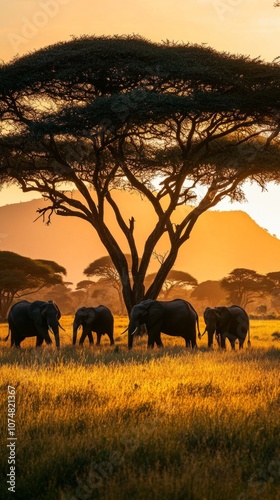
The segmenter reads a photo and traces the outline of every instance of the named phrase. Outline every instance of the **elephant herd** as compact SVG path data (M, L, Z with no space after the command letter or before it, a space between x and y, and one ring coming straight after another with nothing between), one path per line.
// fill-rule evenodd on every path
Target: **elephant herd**
M225 349L227 338L233 350L237 339L239 343L239 348L242 348L248 332L248 345L250 345L249 332L249 319L245 309L235 305L228 307L222 306L213 308L207 307L204 313L205 329L201 336L199 329L198 314L190 303L181 299L177 299L169 301L145 300L134 306L131 311L128 329L128 348L132 349L134 336L140 331L141 326L145 325L148 336L148 348L153 348L155 344L159 347L163 347L161 333L184 338L187 347L196 348L196 337L201 338L207 331L208 335L208 348L213 347L214 333L220 347ZM36 346L41 346L44 340L48 345L52 343L49 332L55 336L56 348L60 348L59 328L62 328L59 322L61 315L59 308L53 301L41 301L29 302L24 300L14 304L11 308L8 316L9 332L7 337L1 340L7 341L11 334L11 346L20 347L20 343L27 337L36 337ZM83 327L79 343L82 345L87 336L90 344L94 344L93 331L97 336L97 345L100 345L102 335L107 334L110 340L110 345L114 345L114 318L111 312L106 306L101 305L97 307L81 307L76 311L73 324L73 345L76 345L78 328Z

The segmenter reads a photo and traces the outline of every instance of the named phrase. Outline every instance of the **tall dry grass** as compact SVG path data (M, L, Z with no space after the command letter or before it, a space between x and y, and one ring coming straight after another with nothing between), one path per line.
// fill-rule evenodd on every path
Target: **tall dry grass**
M183 339L162 335L165 348L147 351L145 337L137 341L133 351L126 350L127 336L120 336L128 321L124 318L117 319L115 330L116 346L109 347L109 338L103 336L101 347L71 347L72 317L62 317L62 324L66 329L61 338L62 348L58 353L53 346L34 349L35 339L25 339L20 350L2 346L0 352L1 372L1 448L4 452L1 458L2 476L0 498L8 498L6 481L7 467L7 384L16 388L16 493L12 498L27 499L54 499L67 500L93 498L108 500L129 499L227 499L247 500L256 498L280 499L280 395L279 384L280 342L277 335L272 335L280 326L278 321L251 321L252 348L235 352L207 351L205 336L196 351L185 350ZM1 325L0 336L5 336L6 327Z

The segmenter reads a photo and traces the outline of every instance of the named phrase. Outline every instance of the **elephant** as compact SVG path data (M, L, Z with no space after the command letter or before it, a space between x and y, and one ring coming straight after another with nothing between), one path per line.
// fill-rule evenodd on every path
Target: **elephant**
M141 325L145 324L148 335L148 348L153 348L155 343L160 347L164 347L161 338L161 332L173 336L180 336L184 338L186 343L186 347L190 346L196 348L196 323L199 331L198 316L195 310L191 304L185 300L179 299L169 301L145 300L134 306L131 311L128 329L128 348L132 350L134 334L137 332Z
M233 305L228 307L220 306L213 308L207 307L204 312L204 319L206 326L204 333L208 331L208 346L209 348L213 347L213 339L214 333L216 333L216 337L221 348L225 349L226 345L226 338L228 338L232 348L235 349L235 342L238 338L240 350L242 348L247 334L248 332L248 345L250 346L249 318L245 310L241 306Z
M79 344L82 345L87 335L89 340L90 344L94 344L92 332L96 332L97 336L97 341L96 345L100 345L101 335L107 334L110 340L110 345L114 345L114 339L113 335L114 325L114 319L110 309L102 305L100 305L96 307L82 307L77 310L75 314L73 325L73 345L77 344L76 343L77 337L77 331L80 326L82 326L82 334L80 339Z
M53 343L48 333L49 329L54 335L57 349L60 347L59 328L62 328L59 322L61 315L59 308L53 301L43 301L37 300L33 302L23 300L14 304L11 308L8 315L9 332L8 336L3 340L7 341L11 332L11 346L20 347L20 343L27 337L37 336L36 347L41 346L44 340L45 340L47 344Z

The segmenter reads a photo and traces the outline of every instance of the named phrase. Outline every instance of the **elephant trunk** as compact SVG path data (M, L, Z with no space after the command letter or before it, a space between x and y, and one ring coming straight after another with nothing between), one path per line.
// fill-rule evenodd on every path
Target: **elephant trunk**
M60 348L60 340L59 333L58 322L57 325L50 326L52 325L48 323L48 328L53 334L55 338L56 346L58 348Z
M139 326L141 326L130 322L128 329L128 348L131 349L132 349L133 344L133 340L134 336L137 332L139 330Z
M59 331L57 327L57 331L54 334L55 338L56 346L59 350L60 347L60 340Z
M206 328L206 330L208 334L208 347L212 347L213 345L213 339L215 331L215 327L214 329L212 328Z
M56 347L59 348L60 348L59 326L59 322L57 316L50 315L52 316L48 316L47 321L48 328L53 334L55 338Z
M76 345L77 336L77 332L80 326L80 324L79 324L75 322L74 321L73 328L73 345Z

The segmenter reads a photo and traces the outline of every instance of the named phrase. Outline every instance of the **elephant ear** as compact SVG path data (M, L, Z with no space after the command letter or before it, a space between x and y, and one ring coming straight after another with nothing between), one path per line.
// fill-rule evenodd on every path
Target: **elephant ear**
M151 326L155 325L158 321L162 319L164 314L164 307L159 301L155 300L153 300L150 305L149 308L148 314L149 324Z
M54 301L50 300L51 301L47 301L49 302L45 304L49 304L53 305L56 311L56 316L58 320L61 318L61 313L57 305ZM48 309L46 306L46 310Z
M95 308L93 307L84 307L80 313L81 319L87 323L91 324L91 323L95 321L98 315L98 314Z
M149 299L144 301L143 301L136 306L137 307L139 312L141 312L142 317L145 317L145 321L149 321L150 326L156 323L162 316L164 312L164 308L160 302L156 300Z
M204 312L203 314L204 320L206 320L208 315L210 314L208 313L212 310L211 309L210 307L207 307Z
M82 317L83 318L87 316L87 312L88 308L84 306L82 307L80 307L76 312L77 315L78 313L79 317Z
M138 304L139 307L141 307L141 310L148 310L151 306L152 304L156 302L157 301L150 299L146 299L148 300L145 300Z
M225 325L229 322L232 317L232 315L228 307L224 306L220 306L222 307L217 308L218 310L217 314L220 320L221 324Z
M217 306L219 307L215 307L214 309L217 319L220 319L222 314L226 309L227 311L227 307L223 306Z
M29 306L28 311L29 316L36 325L42 325L42 313L41 311L43 302L39 301L35 301Z

